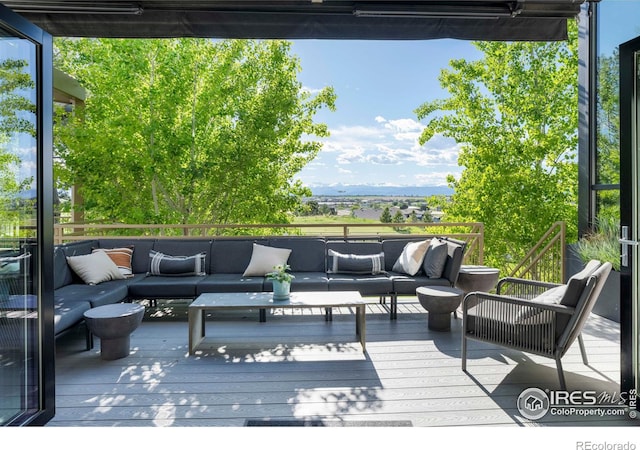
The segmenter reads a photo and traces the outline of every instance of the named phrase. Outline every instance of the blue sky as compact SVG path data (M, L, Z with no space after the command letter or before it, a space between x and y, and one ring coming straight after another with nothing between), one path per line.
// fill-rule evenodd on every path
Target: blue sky
M417 141L424 124L418 121L414 110L425 101L448 97L448 93L441 88L438 79L441 69L448 67L449 60L456 58L478 59L481 55L470 42L447 40L424 41L338 41L306 40L294 41L292 52L301 58L302 70L298 77L305 88L313 92L326 86L333 86L337 95L336 111L323 110L316 116L316 120L327 124L332 136L324 140L324 147L316 159L297 175L308 186L343 184L430 186L444 185L447 174L459 175L461 169L457 164L458 147L453 140L438 135L421 147Z

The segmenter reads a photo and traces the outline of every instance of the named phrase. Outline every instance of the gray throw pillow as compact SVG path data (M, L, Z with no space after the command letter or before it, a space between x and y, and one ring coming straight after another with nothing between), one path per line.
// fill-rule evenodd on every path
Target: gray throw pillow
M447 261L448 251L448 247L446 242L441 241L437 238L433 238L424 258L423 269L427 277L432 278L441 278Z
M600 262L596 260L592 260L588 263L587 263L584 269L570 278L567 283L567 291L560 304L567 306L575 307L576 306L585 287L588 279L596 270L600 266Z
M342 254L329 248L328 253L330 261L329 262L328 272L333 273L362 274L371 274L373 275L383 273L385 265L383 252L376 254L366 255Z
M515 318L515 324L525 324L529 325L545 323L551 316L543 314L540 310L526 307L522 307ZM530 301L545 304L559 304L565 294L567 289L567 285L562 285L550 289L535 297Z
M206 254L204 252L189 256L175 256L164 254L150 249L149 255L150 261L150 274L157 276L202 276L206 275L205 268L205 260Z

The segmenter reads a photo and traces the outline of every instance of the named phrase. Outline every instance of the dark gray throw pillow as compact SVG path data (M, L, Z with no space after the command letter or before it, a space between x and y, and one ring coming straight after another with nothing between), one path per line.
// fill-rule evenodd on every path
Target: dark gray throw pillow
M448 253L448 247L446 242L441 241L437 238L433 238L428 249L423 262L423 269L427 277L432 278L441 278L446 264Z
M149 255L150 261L150 274L158 276L202 276L206 275L205 268L205 260L206 254L204 252L189 256L175 256L164 254L150 249Z
M376 254L366 255L342 254L329 248L328 253L330 260L328 270L331 273L365 274L379 274L384 272L385 265L383 252Z

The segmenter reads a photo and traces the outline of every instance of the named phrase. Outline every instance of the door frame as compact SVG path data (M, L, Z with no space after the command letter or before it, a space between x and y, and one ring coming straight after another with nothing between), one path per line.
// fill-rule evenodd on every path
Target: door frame
M620 225L629 229L628 239L637 242L640 238L640 225L639 221L640 199L637 194L640 190L640 186L634 186L634 179L640 179L638 160L638 147L637 118L638 92L637 77L636 55L640 53L640 36L619 45L620 90L619 94L620 114ZM621 335L620 360L621 392L629 392L633 389L637 389L640 367L638 360L638 323L640 302L638 292L638 271L640 264L638 257L638 245L628 245L629 264L621 267L620 302L620 331Z
M0 5L0 26L14 34L35 44L37 72L36 88L37 94L36 107L37 141L37 178L36 182L37 196L37 256L33 273L34 279L34 292L38 298L38 313L39 321L37 342L38 352L37 394L37 407L26 411L7 425L44 425L55 415L55 348L53 286L53 100L53 40L51 35L3 5Z

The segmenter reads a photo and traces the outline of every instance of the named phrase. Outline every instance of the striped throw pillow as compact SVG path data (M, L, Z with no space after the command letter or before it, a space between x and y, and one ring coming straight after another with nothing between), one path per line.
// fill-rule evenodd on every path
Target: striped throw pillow
M370 274L374 275L384 273L384 253L366 255L346 254L342 254L329 248L328 253L330 261L328 267L330 273L366 274Z
M116 248L93 248L91 252L103 252L107 254L116 265L118 269L125 278L133 277L132 266L132 258L134 249L133 245L128 247Z
M206 275L205 264L206 253L204 252L189 256L174 256L151 250L149 251L150 264L150 274L157 276L202 276Z

